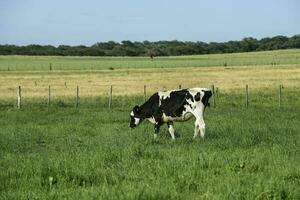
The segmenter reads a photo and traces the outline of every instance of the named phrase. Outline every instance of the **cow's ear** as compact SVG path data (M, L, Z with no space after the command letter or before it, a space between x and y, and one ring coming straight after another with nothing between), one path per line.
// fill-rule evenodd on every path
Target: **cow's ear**
M137 104L133 109L134 113L137 113L140 109L140 108Z

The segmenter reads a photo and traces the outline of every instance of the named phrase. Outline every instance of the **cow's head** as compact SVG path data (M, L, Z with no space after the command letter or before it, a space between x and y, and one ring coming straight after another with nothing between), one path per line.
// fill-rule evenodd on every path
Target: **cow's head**
M141 114L140 112L141 110L139 106L137 105L136 105L131 112L130 117L130 122L129 126L130 128L134 128L137 127L142 120Z

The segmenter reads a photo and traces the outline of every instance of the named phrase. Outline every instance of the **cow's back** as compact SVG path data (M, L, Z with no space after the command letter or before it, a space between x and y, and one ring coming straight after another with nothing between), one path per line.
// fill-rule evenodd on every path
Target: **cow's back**
M182 115L184 110L185 110L185 106L188 102L189 100L193 101L193 95L192 97L187 89L183 89L181 90L175 90L163 92L158 92L159 99L160 103L160 107L163 113L168 116L174 117L178 117Z

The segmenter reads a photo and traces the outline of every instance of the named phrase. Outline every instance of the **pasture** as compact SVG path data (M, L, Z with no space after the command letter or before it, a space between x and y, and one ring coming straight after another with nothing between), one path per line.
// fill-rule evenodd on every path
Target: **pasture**
M72 199L76 198L85 199L295 199L299 198L300 174L299 146L300 136L299 116L300 112L299 105L288 105L280 109L276 107L252 106L247 109L231 105L207 109L206 114L207 133L205 139L192 140L194 124L193 120L183 123L175 123L177 139L172 142L164 125L157 142L153 141L153 127L146 122L133 131L128 128L130 107L137 102L137 98L128 98L122 105L110 110L86 105L78 109L61 105L54 106L49 109L41 107L33 107L39 103L34 102L21 110L9 109L2 109L0 113L0 136L1 160L0 181L1 199ZM229 96L227 100L233 98Z
M300 60L300 49L292 49L290 50L284 50L268 51L244 53L220 54L184 56L156 57L152 60L148 57L91 57L85 56L79 57L65 56L67 57L55 56L0 56L0 70L5 71L9 70L16 71L27 70L34 71L49 71L51 66L52 70L94 70L109 69L148 68L163 68L186 67L227 66L244 66L267 65L299 64Z
M24 98L47 98L48 92L48 86L51 85L52 89L53 98L66 98L75 96L75 91L77 84L80 88L80 97L88 97L107 96L110 86L113 85L113 91L114 95L142 95L144 85L147 85L148 94L161 90L177 88L179 84L183 87L209 87L214 84L221 91L242 92L248 83L250 90L276 90L279 84L283 84L287 88L294 90L298 90L300 85L300 50L282 50L271 52L263 52L228 54L172 57L158 57L151 61L150 58L139 58L119 57L115 58L107 57L48 57L10 56L0 56L0 99L14 99L16 94L16 89L18 85L22 85ZM53 70L49 71L50 62Z
M287 50L281 51L234 54L156 58L152 61L147 58L117 58L0 56L0 199L192 199L300 199L300 162L299 155L300 127L299 123L300 109L300 50ZM219 89L216 108L209 107L205 112L206 138L193 140L194 120L174 124L177 139L172 142L165 126L161 130L158 141L153 140L153 126L145 122L135 130L129 130L129 114L133 106L143 102L143 85L148 85L148 95L156 90L176 88L180 84L184 87L207 86L214 84ZM23 87L24 106L19 111L15 107L16 88L19 84ZM107 109L107 93L110 85L114 85L113 109ZM250 107L245 109L244 84L250 84ZM75 86L80 85L80 108L74 108ZM53 86L53 102L49 108L46 103L48 85ZM282 106L278 107L278 85L283 83ZM49 71L49 63L52 63L52 71ZM62 68L56 68L60 62Z

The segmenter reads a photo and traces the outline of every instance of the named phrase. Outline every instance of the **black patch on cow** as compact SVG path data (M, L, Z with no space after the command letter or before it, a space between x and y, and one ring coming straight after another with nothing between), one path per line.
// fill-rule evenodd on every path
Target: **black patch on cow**
M140 120L140 124L144 119L148 118L152 118L152 116L155 120L155 124L154 129L155 127L155 132L158 133L161 125L162 125L162 117L163 113L159 105L159 97L158 93L154 93L143 105L139 106L135 106L133 109L134 115L132 118L132 120L131 124L134 123L134 117L141 119Z
M201 97L201 96L200 92L196 92L198 93L194 96L195 101L200 101Z
M193 97L187 89L186 92L186 99L188 100L189 99L193 102L194 102L194 98Z
M140 108L137 104L133 109L134 114L137 114L139 111Z
M173 122L167 122L168 129L169 128L170 128L171 125L173 125Z
M204 95L201 100L205 107L208 106L209 106L209 99L212 95L212 92L208 90L209 91L202 90L204 93Z
M135 117L137 117L141 119L149 118L153 116L159 109L159 98L158 93L154 93L144 104L140 106L137 113L135 113Z
M162 112L168 116L174 117L178 117L182 115L182 114L185 109L185 105L189 104L188 103L187 100L189 100L194 101L193 97L186 88L182 90L173 91L170 93L170 97L161 100L161 108Z

